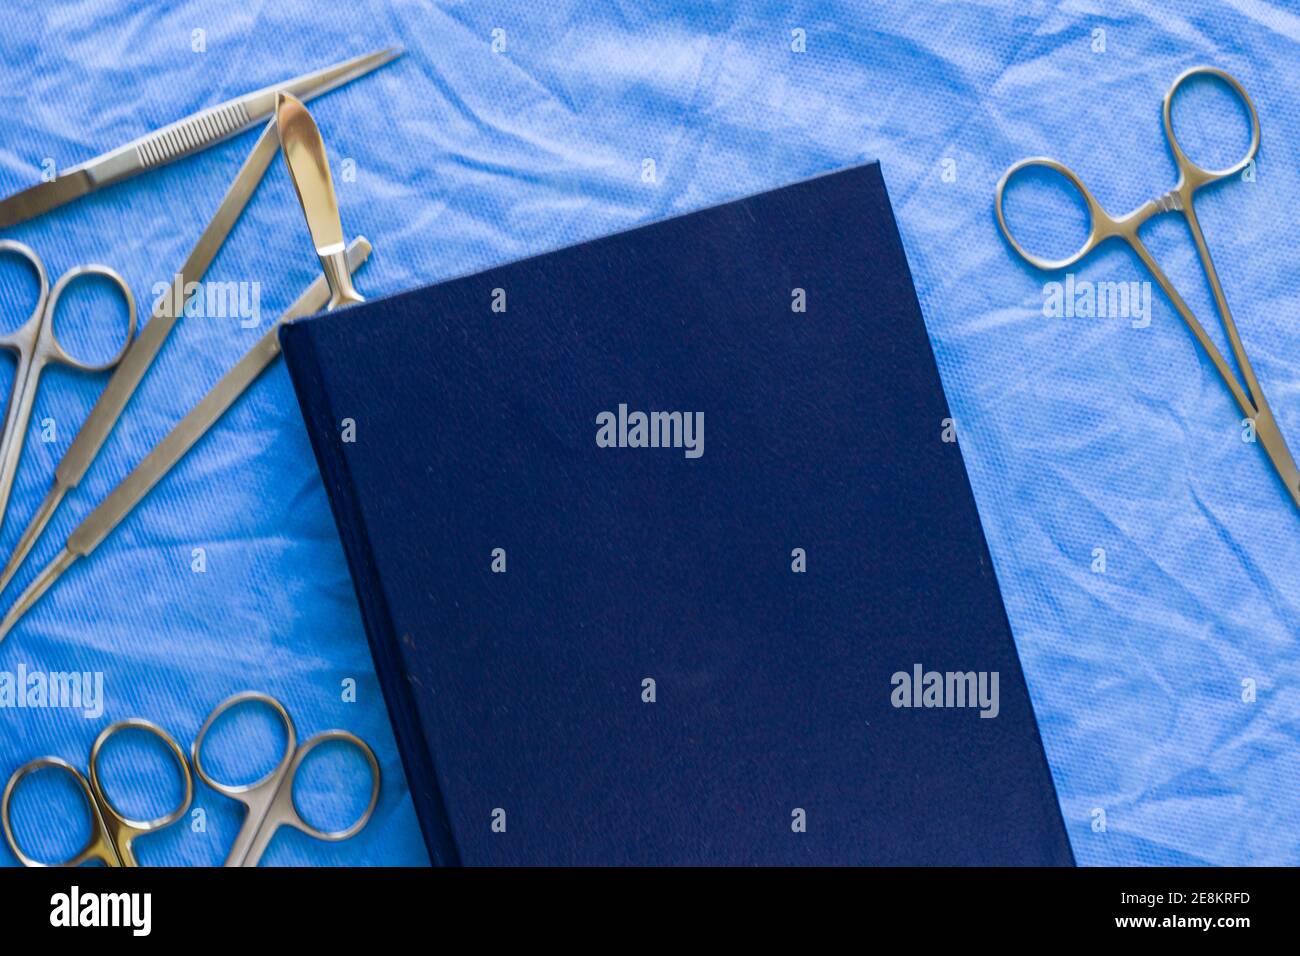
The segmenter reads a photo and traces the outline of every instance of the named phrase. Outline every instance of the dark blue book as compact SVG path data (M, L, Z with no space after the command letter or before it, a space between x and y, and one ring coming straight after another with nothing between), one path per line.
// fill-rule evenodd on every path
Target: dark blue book
M985 541L948 410L879 167L869 164L285 327L281 340L337 521L425 839L437 864L1067 864L1073 859Z

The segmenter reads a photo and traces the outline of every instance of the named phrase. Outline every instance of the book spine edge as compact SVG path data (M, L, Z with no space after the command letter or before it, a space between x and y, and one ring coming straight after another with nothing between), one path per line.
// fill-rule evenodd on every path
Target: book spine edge
M341 443L329 439L334 433L333 409L317 355L316 341L309 322L285 324L280 333L282 346L294 339L294 345L283 350L314 453L354 585L374 663L427 850L434 866L460 866L461 861L428 743L418 719L415 703L411 698L400 645L379 576L355 488ZM320 398L314 405L308 396Z

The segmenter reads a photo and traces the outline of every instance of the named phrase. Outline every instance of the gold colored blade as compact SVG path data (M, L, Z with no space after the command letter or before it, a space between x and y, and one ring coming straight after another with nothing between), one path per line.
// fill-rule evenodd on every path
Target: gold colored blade
M300 100L281 92L277 97L276 120L283 154L308 223L309 231L318 256L325 257L337 254L345 248L341 223L324 143L314 119Z

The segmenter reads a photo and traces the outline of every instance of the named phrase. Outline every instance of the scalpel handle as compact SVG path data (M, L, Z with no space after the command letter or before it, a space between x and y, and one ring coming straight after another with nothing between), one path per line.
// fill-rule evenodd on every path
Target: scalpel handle
M88 556L232 405L279 354L278 325L285 320L316 314L329 302L331 292L324 276L319 276L289 309L236 364L77 528L67 540L66 550L75 556ZM372 248L364 237L358 237L347 247L348 265L353 272L366 261Z
M320 258L324 275L331 291L329 303L326 307L330 312L344 305L365 303L365 299L358 293L353 285L350 274L353 269L349 260L349 254L342 250Z

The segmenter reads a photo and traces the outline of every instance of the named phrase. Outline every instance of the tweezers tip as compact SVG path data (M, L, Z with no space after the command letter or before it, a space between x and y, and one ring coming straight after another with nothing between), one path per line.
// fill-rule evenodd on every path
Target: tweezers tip
M3 619L0 619L0 644L2 644L14 626L22 616L23 611L20 611L21 599L6 611Z
M404 55L406 51L405 46L398 44L376 49L368 53L362 54L354 59L354 63L363 64L370 70L376 69Z
M7 589L9 584L12 580L21 565L21 560L19 560L17 554L13 554L10 558L8 562L0 573L0 595Z
M0 621L0 643L4 640L13 628L42 597L76 559L78 555L65 547L39 573L7 611Z

